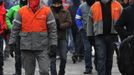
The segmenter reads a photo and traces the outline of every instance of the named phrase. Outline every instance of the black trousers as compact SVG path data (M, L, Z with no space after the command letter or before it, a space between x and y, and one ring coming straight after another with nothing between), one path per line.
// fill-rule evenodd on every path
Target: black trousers
M4 37L0 36L0 75L3 75L3 38Z
M21 75L21 69L22 65L21 60L21 56L20 43L20 37L17 38L15 53L15 73L19 75Z

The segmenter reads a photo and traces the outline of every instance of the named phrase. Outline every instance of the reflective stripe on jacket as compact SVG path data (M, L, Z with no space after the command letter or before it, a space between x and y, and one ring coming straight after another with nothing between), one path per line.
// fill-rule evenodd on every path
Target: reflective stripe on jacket
M12 29L11 31L11 35L9 40L9 44L13 44L13 43L17 42L17 37L20 36L20 49L23 50L47 50L48 48L48 46L55 45L57 45L57 29L55 20L53 15L49 7L44 6L40 8L35 12L37 13L33 13L31 9L31 8L27 7L29 6L25 6L21 8L20 8L18 13L17 14L13 24L14 24Z
M97 2L93 4L91 8L90 17L91 15L93 19L94 33L96 35L104 34L103 33L103 25L102 14L101 3L99 2ZM122 7L119 2L115 1L114 0L111 4L111 8L112 20L112 28L111 26L112 30L111 28L111 34L115 34L118 32L115 31L114 26L120 15L122 11Z

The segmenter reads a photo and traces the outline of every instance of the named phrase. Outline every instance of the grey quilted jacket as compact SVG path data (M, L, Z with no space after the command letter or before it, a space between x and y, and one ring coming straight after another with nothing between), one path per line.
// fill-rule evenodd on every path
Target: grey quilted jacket
M16 42L16 38L20 36L20 49L23 50L46 50L49 46L53 45L57 45L57 29L55 20L53 15L51 11L47 17L47 22L46 20L47 24L47 29L48 29L47 31L49 32L22 32L21 29L21 22L22 18L19 13L17 15L14 21L14 23L13 27L11 31L9 42L9 44L12 44Z

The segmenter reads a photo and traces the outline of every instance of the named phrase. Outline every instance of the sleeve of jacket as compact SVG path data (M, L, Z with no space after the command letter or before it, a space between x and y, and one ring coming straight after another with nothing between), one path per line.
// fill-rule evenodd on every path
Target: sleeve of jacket
M13 28L11 30L10 39L9 40L9 44L12 44L16 42L16 39L19 35L19 33L21 29L21 17L19 13L17 13L16 17L13 22Z
M11 20L13 17L14 10L12 8L7 12L6 17L6 21L8 29L11 30L12 26L13 26L11 22Z
M94 35L93 22L91 10L90 8L88 15L89 20L88 18L87 30L86 28L87 32L87 36L91 36Z
M79 29L83 28L82 17L82 13L80 8L80 6L77 10L75 18L76 24L78 29L81 30Z
M61 29L65 29L70 26L71 26L72 22L70 13L71 12L67 11L66 12L67 17L65 22L63 22L65 23L61 22L60 27Z
M57 45L57 29L55 20L54 16L52 12L51 11L48 15L47 20L48 34L48 39L49 37L48 41L49 39L49 43L50 47L52 45Z

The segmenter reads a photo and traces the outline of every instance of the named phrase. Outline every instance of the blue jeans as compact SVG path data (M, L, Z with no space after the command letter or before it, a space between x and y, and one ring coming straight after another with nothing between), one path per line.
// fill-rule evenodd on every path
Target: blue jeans
M73 37L71 28L68 28L67 31L66 40L67 38L67 48L72 54L75 53L75 49Z
M64 75L65 74L65 70L67 57L67 50L68 52L67 47L67 41L65 40L59 40L58 43L58 49L60 57L60 62L59 71L59 75ZM51 59L51 61L50 70L51 68L51 75L57 75L56 66L56 58L57 57Z
M115 35L110 35L106 36L100 35L99 36L95 36L95 44L96 50L95 48L96 52L95 50L96 54L96 65L98 73L98 75L111 75L111 72L113 60L114 46L114 44L116 37Z
M91 53L92 49L89 41L86 33L85 30L81 30L80 32L80 36L81 35L84 47L84 51L85 49L84 53L85 57L84 55L85 61L85 65L86 71L92 71L92 60Z
M4 37L0 36L0 75L3 75L3 38Z

